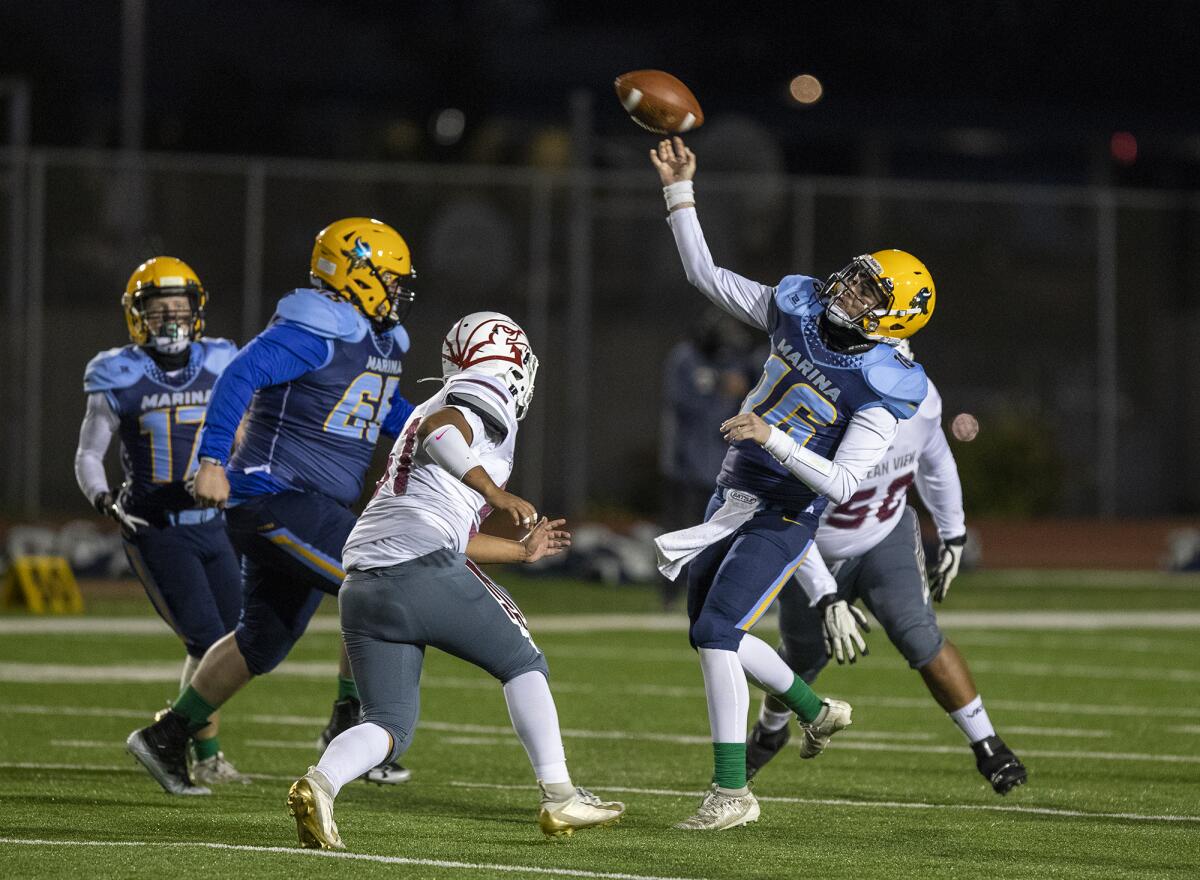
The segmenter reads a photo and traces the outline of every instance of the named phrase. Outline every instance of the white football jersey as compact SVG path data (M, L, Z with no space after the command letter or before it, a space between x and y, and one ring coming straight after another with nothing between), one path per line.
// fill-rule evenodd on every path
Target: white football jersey
M505 486L512 470L517 430L515 403L507 387L493 377L471 369L452 375L438 393L415 408L389 455L388 467L372 498L350 534L343 551L343 568L348 571L387 567L445 548L464 554L470 535L479 527L484 498L437 464L422 450L416 433L424 417L451 405L461 411L472 429L471 449L496 485Z
M942 538L956 537L966 532L961 483L953 457L941 426L942 402L936 387L930 381L927 395L914 417L900 422L896 437L885 456L864 478L851 498L841 505L826 507L816 537L817 548L826 562L858 557L875 547L896 527L906 506L908 489L915 484L921 497L931 514Z

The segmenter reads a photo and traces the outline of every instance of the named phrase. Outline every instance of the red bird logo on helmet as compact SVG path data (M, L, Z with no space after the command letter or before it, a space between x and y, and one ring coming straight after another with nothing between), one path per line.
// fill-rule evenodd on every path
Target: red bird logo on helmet
M524 364L529 347L523 332L519 327L495 319L483 323L472 329L465 341L454 340L453 345L449 346L448 359L457 367L464 369L489 361L505 361L520 366Z

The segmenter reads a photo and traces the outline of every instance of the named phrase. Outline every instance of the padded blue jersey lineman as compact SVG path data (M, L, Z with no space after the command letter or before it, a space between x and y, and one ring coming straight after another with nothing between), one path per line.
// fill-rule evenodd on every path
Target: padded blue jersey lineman
M409 338L401 325L379 334L353 304L328 292L301 288L283 296L268 327L241 350L214 389L198 455L227 463L231 493L226 515L231 540L243 556L244 601L235 639L252 674L262 675L279 664L302 633L325 593L336 593L344 577L340 562L342 547L356 519L349 506L359 496L379 433L395 437L412 409L397 387ZM230 458L230 452L242 413L246 413L245 435Z

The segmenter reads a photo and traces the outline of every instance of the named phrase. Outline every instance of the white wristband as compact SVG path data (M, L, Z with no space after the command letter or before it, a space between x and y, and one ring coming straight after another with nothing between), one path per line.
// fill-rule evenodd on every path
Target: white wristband
M695 204L694 185L693 180L683 180L664 186L663 191L668 211L679 205L689 203Z
M433 461L459 480L472 469L482 464L471 450L460 430L452 425L445 425L429 433L423 441L423 449Z

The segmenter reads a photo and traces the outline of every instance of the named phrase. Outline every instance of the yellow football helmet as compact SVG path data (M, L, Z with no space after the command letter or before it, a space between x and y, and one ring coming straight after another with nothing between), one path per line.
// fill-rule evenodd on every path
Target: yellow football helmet
M158 256L145 261L134 270L127 283L122 299L122 304L131 341L140 346L151 345L164 352L182 350L192 340L200 337L204 331L207 294L195 271L181 260L168 256ZM169 318L152 330L147 321L146 311L149 300L156 296L187 296L189 303L189 315L181 320Z
M371 321L385 328L401 323L407 316L415 297L414 291L402 283L415 278L409 248L405 241L392 227L375 219L356 217L335 221L317 234L311 260L311 275L315 282L352 302Z
M829 320L835 324L854 330L867 339L892 345L914 334L927 323L935 308L936 294L934 282L924 263L905 251L889 249L857 257L841 270L831 275L821 295Z

